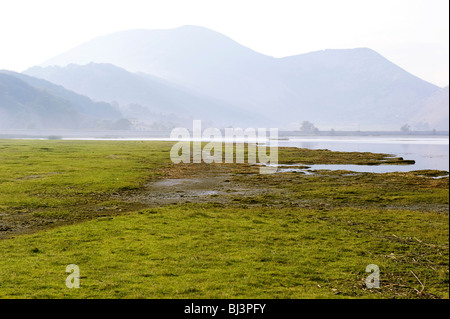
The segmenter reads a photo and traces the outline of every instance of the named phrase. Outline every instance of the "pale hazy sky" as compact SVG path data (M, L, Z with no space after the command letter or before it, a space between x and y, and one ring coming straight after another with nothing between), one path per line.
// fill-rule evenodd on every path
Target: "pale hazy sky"
M215 30L254 50L271 56L280 57L326 49L369 47L413 74L440 86L449 85L449 0L443 0L157 0L0 0L0 69L7 69L19 72L72 48L95 37L127 29L164 29L187 25L199 25Z

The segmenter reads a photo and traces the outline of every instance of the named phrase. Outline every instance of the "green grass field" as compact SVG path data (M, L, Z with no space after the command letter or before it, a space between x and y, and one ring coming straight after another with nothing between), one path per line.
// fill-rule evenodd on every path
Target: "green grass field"
M319 172L311 176L293 172L259 176L254 167L243 165L229 165L219 172L227 172L227 183L241 187L229 193L207 196L208 202L198 202L191 198L183 203L162 205L126 201L128 194L145 193L145 185L167 177L178 167L170 162L169 153L172 142L108 142L0 140L0 236L0 298L449 298L449 254L448 177L432 178L440 172L431 172L350 175L346 172ZM301 162L308 157L308 163L339 163L384 160L381 155L284 149L280 151L280 162ZM368 289L365 284L366 268L371 263L380 267L380 289ZM67 289L65 268L71 263L80 267L80 289ZM242 192L242 187L250 189L270 189L265 193ZM199 169L205 174L215 175L218 171Z

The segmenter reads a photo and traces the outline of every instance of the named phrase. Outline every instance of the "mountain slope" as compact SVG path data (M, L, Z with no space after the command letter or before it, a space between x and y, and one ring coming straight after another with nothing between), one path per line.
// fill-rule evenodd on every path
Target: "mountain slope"
M246 63L258 65L263 61L274 59L251 50L237 43L226 36L203 27L191 26L184 26L176 29L160 30L128 30L96 38L52 59L45 62L41 66L59 65L64 66L72 63L82 65L92 62L99 63L110 63L133 72L143 72L156 75L169 80L176 80L182 74L184 78L200 80L205 71L214 74L226 74L231 67L246 67ZM219 65L217 61L223 62Z
M54 96L46 92L33 87L21 80L8 74L0 73L0 129L7 129L42 128L78 128L82 121L82 115L66 100Z
M95 102L86 97L44 80L21 74L9 71L1 70L0 75L2 81L0 107L2 110L3 126L22 128L30 127L49 128L69 128L73 129L86 128L94 128L99 127L99 123L106 121L113 122L121 119L122 115L119 111L113 108L110 104L103 102Z
M160 77L189 89L238 107L249 112L270 118L272 125L282 126L292 122L312 121L317 125L337 128L362 126L367 129L396 129L418 111L418 103L436 92L439 88L408 73L372 50L363 48L346 50L325 50L283 58L274 58L258 53L239 44L224 35L201 27L187 26L169 30L130 30L99 37L45 62L44 66L56 65L65 66L71 63L83 65L91 62L112 64L133 72L141 72Z
M358 49L338 50L325 50L284 58L279 60L283 73L283 77L297 97L295 100L301 102L301 106L308 112L308 106L313 106L313 109L326 110L325 114L311 114L310 118L315 121L329 122L330 126L334 122L343 123L388 125L395 128L401 122L417 112L419 107L416 102L427 97L439 88L410 74L389 61L373 50L365 48Z
M152 113L153 120L156 114L177 114L179 118L191 119L198 118L223 125L238 124L244 118L247 123L252 121L253 116L229 104L200 94L170 83L162 79L147 75L132 73L110 64L90 63L82 66L73 64L63 67L34 67L27 70L26 74L45 79L63 86L80 94L87 95L93 99L118 103L123 113L132 117L139 116L140 120L146 120L146 113ZM130 109L129 104L137 104L141 107L135 105L134 109L140 109L142 114L137 114Z
M435 93L419 105L419 111L411 119L411 124L417 129L424 129L449 130L449 88L448 86L440 90Z
M36 88L46 91L55 96L65 99L71 103L77 111L89 118L107 120L118 120L122 118L122 114L110 104L105 102L95 102L86 96L78 94L61 86L42 79L27 75L8 71L0 71L1 72L15 76L23 81Z

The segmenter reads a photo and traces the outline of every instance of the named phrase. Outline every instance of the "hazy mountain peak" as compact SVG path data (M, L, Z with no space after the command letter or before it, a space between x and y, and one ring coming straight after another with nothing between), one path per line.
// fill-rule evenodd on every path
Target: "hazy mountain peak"
M183 67L188 68L210 67L210 59L221 59L225 62L237 56L249 55L256 59L264 56L241 45L222 34L203 27L187 25L172 29L147 30L143 29L127 30L95 38L49 60L40 65L49 66L54 65L65 66L71 63L82 65L92 62L99 63L111 63L132 72L144 72L170 78L175 76L171 69ZM195 59L196 65L187 64Z
M119 83L136 83L135 88L143 86L142 79L136 80L137 73L144 73L185 88L190 93L209 97L271 119L276 125L309 120L318 125L337 128L341 126L358 128L360 124L373 128L393 129L398 127L417 113L420 107L418 102L427 98L436 91L437 87L410 74L370 48L328 49L282 58L274 58L256 52L219 33L202 27L188 25L166 30L128 30L96 38L48 61L44 65L68 66L58 76L58 83L63 83L65 76L76 69L80 71L88 65L91 73L95 70L97 79L103 70L111 73L122 72L123 76L106 77L101 79L105 84L102 88L120 87ZM89 75L77 77L77 83L70 82L79 89L91 90L88 79ZM124 102L145 94L127 86L131 89L122 91L129 96L120 95ZM51 69L29 69L29 73L35 76L43 76L50 79ZM173 104L161 103L160 109L173 109ZM156 86L154 82L147 95L154 94ZM98 96L101 91L89 92L88 96ZM122 68L119 72L110 64ZM140 102L149 103L147 97ZM89 65L92 61L100 65ZM110 91L103 91L107 97ZM125 70L134 74L124 74ZM71 63L79 65L74 68ZM162 92L170 92L161 88ZM117 83L111 83L113 78Z

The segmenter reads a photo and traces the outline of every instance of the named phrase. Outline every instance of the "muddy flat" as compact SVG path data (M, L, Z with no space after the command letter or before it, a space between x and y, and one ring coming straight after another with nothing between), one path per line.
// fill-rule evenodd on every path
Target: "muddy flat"
M229 165L212 165L203 163L195 165L174 165L164 171L164 177L150 180L137 190L117 192L104 196L103 201L114 201L117 205L80 205L69 218L42 218L35 215L36 211L31 209L24 209L10 213L2 213L0 217L0 239L10 237L15 235L31 233L59 226L76 223L86 220L119 215L138 209L184 203L205 203L210 202L233 203L233 195L238 195L254 196L274 191L255 184L233 180L236 175L236 169ZM257 173L256 168L250 168L253 174Z

